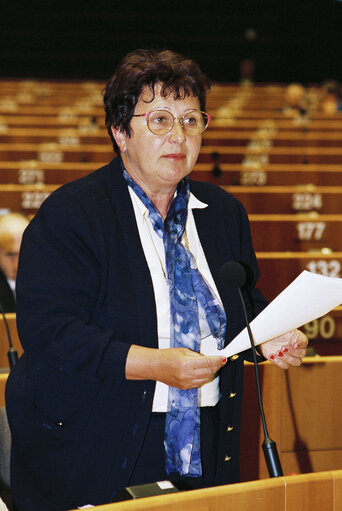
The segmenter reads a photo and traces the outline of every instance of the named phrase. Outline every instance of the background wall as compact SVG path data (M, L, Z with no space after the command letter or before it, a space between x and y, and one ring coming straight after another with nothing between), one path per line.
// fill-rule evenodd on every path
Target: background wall
M214 81L238 81L240 77L239 63L244 59L252 59L255 65L255 79L260 82L279 82L300 81L304 83L317 82L330 78L342 79L342 29L342 3L335 0L174 0L170 1L154 0L135 1L113 0L56 0L34 1L0 0L0 76L5 77L99 78L106 79L110 76L118 60L129 50L139 47L170 48L194 58Z

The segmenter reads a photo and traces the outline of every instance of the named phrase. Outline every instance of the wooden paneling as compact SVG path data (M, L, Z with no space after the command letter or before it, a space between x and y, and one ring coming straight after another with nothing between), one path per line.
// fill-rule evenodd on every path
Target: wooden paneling
M5 405L5 387L8 375L8 373L3 372L5 373L0 373L0 407L6 406Z
M286 371L281 370L269 362L260 365L259 369L262 385L262 393L269 435L276 443L284 474L340 469L342 453L342 418L339 407L342 397L342 387L339 383L342 369L342 357L306 357L299 368L293 367ZM241 460L243 480L269 477L261 448L263 433L259 417L256 399L254 368L250 363L245 365L244 401L242 423ZM254 414L254 422L249 420L252 414Z

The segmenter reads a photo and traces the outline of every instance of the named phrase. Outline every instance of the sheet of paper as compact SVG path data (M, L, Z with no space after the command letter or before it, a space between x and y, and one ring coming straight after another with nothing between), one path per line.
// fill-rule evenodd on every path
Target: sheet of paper
M323 316L342 303L342 279L329 277L317 274L304 270L298 277L275 298L250 324L256 346L301 326L308 322ZM202 352L207 355L222 355L229 357L250 348L250 341L248 336L247 327L231 341L227 347L219 351L213 343Z

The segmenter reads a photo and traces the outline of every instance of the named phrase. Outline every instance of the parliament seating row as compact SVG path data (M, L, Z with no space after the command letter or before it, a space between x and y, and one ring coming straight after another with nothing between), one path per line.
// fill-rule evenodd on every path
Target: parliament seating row
M44 104L40 100L30 104L21 103L13 96L0 96L0 113L5 113L10 116L19 114L26 115L45 115L49 116L58 115L64 108L73 108L81 112L85 110L95 116L103 114L103 104L101 94L101 89L99 89L97 94L96 92L90 96L81 96L63 104L51 104L51 102ZM215 118L222 118L234 115L235 118L261 120L271 118L277 120L284 119L285 116L281 104L271 105L269 109L257 103L261 99L250 96L245 96L241 95L237 98L236 97L223 101L220 99L215 102L212 96L208 96L207 109ZM334 114L327 114L323 112L314 111L310 113L310 119L319 120L325 120L334 117L338 117L338 113ZM305 117L300 120L305 120Z
M190 177L197 180L212 182L219 185L233 185L232 191L235 192L237 186L246 185L264 186L268 185L272 186L297 185L336 186L342 186L342 166L338 164L287 164L283 163L277 164L270 164L255 156L250 157L241 164L232 164L226 163L220 164L218 155L212 154L213 163L197 163ZM0 168L4 168L2 162L0 162Z
M342 278L342 251L331 252L327 251L303 251L293 252L284 250L275 252L269 251L258 251L256 252L260 273L260 277L257 285L261 289L268 300L272 300L304 270L330 277L338 278Z
M289 147L297 146L304 147L320 147L323 145L327 147L341 146L342 138L342 130L339 130L327 132L322 130L316 131L303 130L295 132L291 131L280 131L274 130L274 132L267 133L267 130L257 130L253 131L247 130L241 131L229 130L218 130L213 128L204 132L203 137L203 145L217 145L233 147L238 146L258 147L266 149L271 146L278 147L284 146ZM0 142L2 138L0 135Z
M305 250L310 251L326 249L330 251L338 251L342 250L341 233L342 214L325 215L310 214L274 214L270 215L264 214L253 214L249 215L253 244L256 251L277 251L281 250L292 251L301 251Z
M210 125L212 129L225 131L231 129L230 126L234 126L234 131L256 130L265 129L274 131L287 131L309 133L313 131L321 131L325 129L332 132L341 130L342 118L341 112L330 115L313 115L309 118L299 118L295 119L286 117L280 112L265 111L249 110L241 108L237 109L213 109L209 106L207 110L211 117ZM44 106L30 107L13 104L4 104L0 98L0 124L4 126L18 125L22 127L29 125L33 127L43 121L48 125L59 126L60 122L67 121L71 125L77 127L80 122L87 118L100 121L99 127L104 125L104 106L84 102L55 107ZM252 114L257 112L257 116Z
M271 191L267 193L258 188L254 191L243 190L237 187L232 193L245 204L249 216L254 247L256 251L274 251L285 250L290 251L327 249L331 251L337 251L342 250L342 238L340 234L341 230L342 214L331 212L338 209L342 194L341 190L327 194L321 192L298 192L296 187L286 193L280 191L277 198ZM34 185L0 184L0 204L3 209L22 211L29 215L34 215L43 202L59 185ZM271 213L271 211L280 211L287 209L290 213ZM267 213L254 213L254 211L267 211Z
M222 188L231 193L243 203L249 215L256 214L270 214L275 215L297 213L307 213L334 214L339 213L342 195L342 186L331 186L317 187L313 185L273 186L228 186L222 185ZM24 168L17 171L18 184L12 182L11 175L15 173L8 170L3 172L2 179L6 181L6 174L11 179L5 184L0 181L0 202L3 206L12 208L9 204L14 203L16 208L22 202L20 198L24 192L51 192L59 186L71 180L88 174L93 166L88 164L82 169L76 165L69 165L64 169L48 169L47 176L53 174L52 170L56 170L55 174L56 178L51 184L44 183L45 174L42 169L31 167ZM35 178L36 182L29 182Z
M340 147L342 140L342 130L330 131L282 131L262 129L256 130L219 130L211 128L204 132L202 145L209 146L247 147L252 150L254 147L266 150L270 147L292 146L309 147ZM28 144L54 142L63 145L101 144L108 145L109 139L104 123L100 126L94 124L82 124L73 128L62 128L57 125L41 128L35 126L19 127L7 127L3 124L0 128L0 144L7 144Z
M295 134L301 133L305 134L321 132L336 133L342 129L342 114L336 114L332 117L328 117L316 119L315 118L301 122L285 118L278 119L274 119L270 116L260 119L242 119L235 117L222 117L216 116L210 111L211 116L210 127L205 133L204 138L211 138L208 134L211 130L217 132L222 131L233 130L236 135L245 131L255 133L261 130L271 131L273 133L291 132ZM42 115L24 114L21 112L6 112L2 110L0 104L0 123L1 131L4 133L12 128L35 128L53 129L72 128L82 130L86 130L88 127L93 129L97 127L103 130L104 124L104 110L94 115L88 108L74 107L75 108L67 107L61 110L57 115Z
M282 214L316 212L323 214L333 214L341 212L342 186L331 186L317 187L313 185L304 186L296 185L294 186L248 186L230 187L224 186L223 188L232 193L243 203L246 209L249 214Z
M342 147L271 147L266 150L240 147L202 146L198 158L198 163L212 163L214 158L220 163L231 163L240 164L244 162L247 156L251 158L266 156L266 162L270 164L284 163L293 164L342 164ZM107 144L89 144L84 146L62 145L52 143L40 144L29 143L31 144L20 143L16 144L6 143L0 143L0 161L11 161L37 159L44 162L80 161L97 162L110 161L114 155L109 139Z
M43 163L36 160L0 162L0 185L18 184L35 185L39 184L44 185L61 185L73 180L83 177L102 165L104 165L108 162L100 162L96 165L90 162L60 162L62 163L46 162Z
M250 157L267 155L267 163L272 164L280 163L297 164L342 164L342 147L294 147L290 146L286 147L271 147L266 149L260 148L227 147L225 146L202 146L198 160L199 163L207 163L213 161L213 154L218 156L219 163L242 163L248 154Z
M342 165L328 164L323 165L309 164L290 165L286 164L262 165L256 162L251 161L249 165L239 164L221 164L218 169L213 163L197 163L191 174L191 179L210 182L223 186L229 186L232 193L238 193L239 186L283 186L304 185L327 186L342 186ZM60 185L88 174L99 166L105 165L107 161L94 163L90 162L65 162L41 161L34 159L32 160L0 161L0 184L51 184Z

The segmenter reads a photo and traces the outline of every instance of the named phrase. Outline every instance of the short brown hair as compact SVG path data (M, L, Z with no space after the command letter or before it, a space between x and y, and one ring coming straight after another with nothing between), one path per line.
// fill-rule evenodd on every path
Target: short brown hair
M165 97L173 93L176 100L191 95L198 98L201 110L206 111L206 94L210 87L210 83L208 79L201 71L199 67L195 62L169 50L158 51L141 49L128 53L118 66L114 74L104 90L104 102L106 115L105 120L107 129L113 144L114 152L120 153L111 131L112 126L130 136L131 132L130 123L136 105L144 87L148 86L154 94L156 84L162 84L160 94Z

